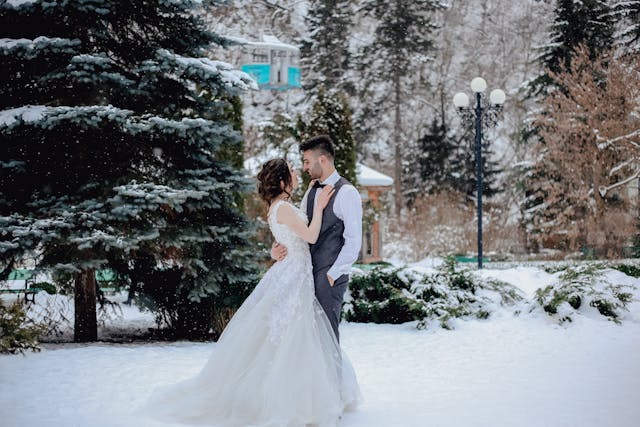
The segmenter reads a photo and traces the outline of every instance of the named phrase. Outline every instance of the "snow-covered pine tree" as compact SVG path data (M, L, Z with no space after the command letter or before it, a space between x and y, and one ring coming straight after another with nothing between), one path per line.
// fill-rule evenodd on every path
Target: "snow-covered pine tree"
M548 72L559 73L562 65L570 63L576 48L580 45L586 45L593 60L604 50L608 50L612 46L614 31L614 20L607 0L558 0L555 9L555 15L551 30L549 43L541 49L541 53L537 60L543 65L543 73L531 82L530 91L533 96L543 95L552 87L557 86Z
M0 2L0 183L0 259L5 272L28 257L35 260L36 268L74 275L76 300L75 341L96 340L95 269L121 264L141 250L152 254L157 263L180 269L179 279L192 300L205 299L227 284L250 279L251 264L248 260L246 221L238 205L238 194L247 190L247 182L229 158L221 154L241 150L241 137L229 121L228 110L233 95L253 84L250 78L227 65L204 57L211 43L225 44L225 40L206 30L197 13L202 1L149 1L95 0L85 2L11 1ZM211 96L203 96L202 89L206 87Z
M434 119L422 137L421 137L406 150L403 175L405 189L404 202L410 207L421 194L431 194L454 189L451 167L451 157L455 147L451 141L447 126L438 119Z
M454 191L461 192L467 199L475 199L477 183L476 177L475 154L473 131L468 130L458 139L450 130L447 125L435 118L425 134L415 143L411 146L405 157L403 176L405 180L405 201L409 207L420 194L436 194L441 192ZM494 156L490 140L486 139L482 142L483 170L483 196L490 197L500 193L498 179L502 170L496 162L492 160Z
M622 46L625 51L630 54L636 54L640 53L640 0L618 0L613 2L611 7L613 19L618 22L617 29L615 37Z
M364 47L359 63L364 85L361 97L368 100L369 109L363 109L362 127L376 128L380 126L380 121L391 112L393 117L392 141L394 164L395 205L396 213L399 217L403 204L403 191L402 166L405 150L403 116L403 109L406 99L420 82L414 75L434 49L433 34L436 27L433 17L434 12L442 7L441 2L436 0L370 0L363 2L362 8L375 22L374 34L371 42ZM371 134L366 129L363 134Z
M353 83L348 81L348 73L351 66L351 55L349 51L349 41L351 32L352 20L351 6L353 2L349 0L310 0L309 11L305 18L308 27L309 37L303 41L301 51L302 58L301 62L303 70L305 90L313 94L317 93L320 87L332 90L340 90L353 95Z
M330 136L334 143L335 153L335 165L340 174L353 184L357 186L356 165L356 150L351 121L351 112L346 98L343 94L330 92L320 89L307 121L300 118L298 122L298 135L301 141L318 135L325 134ZM305 174L305 182L308 178Z

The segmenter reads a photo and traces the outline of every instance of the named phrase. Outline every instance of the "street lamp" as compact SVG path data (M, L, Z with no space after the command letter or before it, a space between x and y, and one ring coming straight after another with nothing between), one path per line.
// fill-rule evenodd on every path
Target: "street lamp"
M477 223L478 268L482 269L483 246L482 235L482 150L483 124L486 128L493 126L497 123L498 115L501 111L506 98L505 92L500 89L495 89L489 94L489 103L483 95L487 87L486 81L480 77L476 77L471 82L471 89L475 93L476 101L475 107L469 107L469 98L464 92L459 92L454 96L453 101L461 118L468 124L475 124L475 150L476 172L477 200Z

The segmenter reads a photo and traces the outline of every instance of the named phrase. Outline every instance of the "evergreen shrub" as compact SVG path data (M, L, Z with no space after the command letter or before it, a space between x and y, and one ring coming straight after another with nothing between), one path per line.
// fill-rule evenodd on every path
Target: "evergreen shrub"
M391 268L377 267L370 271L352 278L350 285L350 298L342 309L346 320L355 322L398 323L417 321L417 328L426 328L434 321L444 328L451 329L450 319L465 317L488 318L496 306L513 304L523 299L518 289L506 283L491 279L481 279L468 270L458 268L455 259L449 258L435 273L424 273L407 268Z
M470 317L485 319L500 305L511 305L523 299L520 291L512 285L493 279L484 279L477 276L467 269L460 268L453 257L448 257L436 273L427 275L412 287L412 292L422 300L427 311L427 316L418 324L418 328L426 328L432 320L439 322L440 326L449 330L453 327L450 321L455 318Z
M34 324L27 319L26 313L21 302L16 301L7 307L0 302L0 353L9 354L23 353L30 350L35 352L40 351L38 338L43 329L38 325Z
M621 264L619 265L613 267L613 268L629 276L637 278L640 278L640 267L634 265L626 264Z
M560 273L558 282L536 291L535 301L547 313L557 319L559 323L570 322L578 312L587 310L586 306L595 308L599 314L615 322L620 324L623 311L628 311L628 305L632 299L633 286L614 284L608 281L604 274L607 270L601 264L587 264L589 265L570 266Z
M349 285L352 302L344 311L344 316L347 321L357 322L390 323L395 324L422 319L426 314L421 303L412 296L406 294L403 290L407 291L411 286L410 282L405 282L398 274L401 269L388 269L376 267L367 274L355 277L351 280Z

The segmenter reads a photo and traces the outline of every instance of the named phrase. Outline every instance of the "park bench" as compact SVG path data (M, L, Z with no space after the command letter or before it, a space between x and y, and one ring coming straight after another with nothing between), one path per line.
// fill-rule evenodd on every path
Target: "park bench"
M25 303L35 302L35 295L42 291L46 291L52 294L52 291L37 286L34 282L34 270L22 269L17 269L10 272L7 280L17 280L24 281L24 287L8 288L0 288L0 294L24 294ZM108 269L97 270L95 274L97 284L103 292L117 292L119 289L117 279L117 272Z
M34 285L34 270L20 269L18 270L14 270L9 273L8 280L20 280L24 281L24 288L12 288L0 289L0 294L19 294L23 292L25 303L31 302L35 302L35 295L39 292L45 290Z
M102 292L109 292L114 293L120 291L117 272L113 270L109 269L105 269L101 270L97 270L95 274L97 283L99 287Z

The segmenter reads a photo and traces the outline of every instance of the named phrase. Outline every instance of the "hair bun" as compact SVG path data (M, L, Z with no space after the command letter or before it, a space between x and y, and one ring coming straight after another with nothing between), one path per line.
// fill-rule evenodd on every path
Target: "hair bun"
M258 193L263 200L269 204L271 204L274 199L283 193L290 195L286 190L292 186L292 178L287 161L282 158L277 158L268 161L263 164L261 169L257 176L258 182ZM285 190L281 189L280 181L284 182Z

